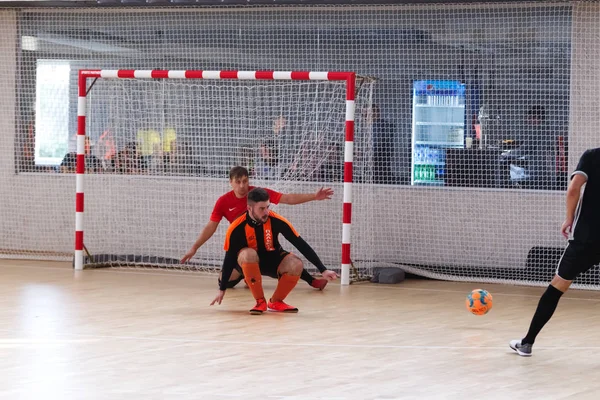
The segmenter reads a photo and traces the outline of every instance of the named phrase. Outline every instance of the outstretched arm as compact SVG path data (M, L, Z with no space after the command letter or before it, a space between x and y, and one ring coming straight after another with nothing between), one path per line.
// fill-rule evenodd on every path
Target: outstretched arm
M317 267L323 277L329 280L333 280L337 278L337 273L326 268L312 247L301 237L297 233L288 223L281 221L281 232L290 243L299 250L302 255L310 262Z
M293 235L290 238L286 237L291 244L294 245L307 260L317 267L318 270L322 273L327 269L322 262L319 257L314 250L302 237Z
M323 277L329 280L337 279L337 273L326 268L314 250L297 232L288 221L274 213L272 214L277 217L272 219L273 227L276 234L281 233L293 246L297 248L304 257L310 262L317 267Z
M327 200L331 198L334 192L331 188L327 188L321 187L316 193L296 194L282 194L281 198L279 202L283 204L293 205L305 203L310 201L319 200Z
M210 220L203 229L195 242L192 247L184 256L181 261L182 264L190 260L194 256L197 251L206 241L212 237L216 230L220 222L217 222Z
M323 277L329 280L333 280L338 277L337 273L326 268L314 250L303 238L299 236L291 235L289 239L286 237L300 252L307 260L317 267Z

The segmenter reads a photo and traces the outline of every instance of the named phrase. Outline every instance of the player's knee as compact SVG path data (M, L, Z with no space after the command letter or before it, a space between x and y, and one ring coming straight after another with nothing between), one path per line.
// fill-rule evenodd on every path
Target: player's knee
M257 263L259 262L259 258L257 253L256 250L249 248L244 248L239 252L238 257L238 264L247 263Z
M287 269L287 273L291 275L295 275L299 276L302 274L303 268L303 261L296 257L292 257L294 258L291 258Z
M567 280L563 278L558 275L555 275L550 284L557 289L564 293L568 290L572 282L572 280Z

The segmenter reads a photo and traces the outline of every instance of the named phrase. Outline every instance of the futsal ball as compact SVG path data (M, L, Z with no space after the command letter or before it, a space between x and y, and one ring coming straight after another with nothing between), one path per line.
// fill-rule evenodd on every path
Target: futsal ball
M476 289L469 293L466 299L466 308L472 313L476 315L483 315L487 313L491 310L493 302L492 295L488 291L481 289Z

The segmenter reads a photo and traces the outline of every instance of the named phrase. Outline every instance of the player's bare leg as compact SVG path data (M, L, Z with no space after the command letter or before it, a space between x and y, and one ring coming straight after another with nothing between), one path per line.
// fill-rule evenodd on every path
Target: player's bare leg
M292 254L288 254L281 262L277 270L279 277L278 284L268 304L269 310L273 311L293 313L298 312L298 309L285 303L283 301L296 285L303 270L303 263L298 257Z
M571 280L566 280L557 275L556 274L550 284L560 291L564 294L570 287L573 281Z
M267 306L262 285L262 277L259 266L259 258L257 253L254 249L248 248L244 248L239 252L237 260L242 269L245 280L252 294L256 301L256 305L250 310L250 313L255 315L260 314L267 310Z

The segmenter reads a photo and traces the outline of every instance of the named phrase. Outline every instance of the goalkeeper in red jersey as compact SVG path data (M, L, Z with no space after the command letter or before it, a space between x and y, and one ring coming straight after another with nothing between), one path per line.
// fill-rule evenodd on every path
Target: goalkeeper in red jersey
M248 169L240 166L236 166L231 169L229 174L232 190L221 196L216 202L209 221L203 229L195 242L189 251L185 254L181 260L182 264L190 260L204 243L213 236L222 218L225 217L230 223L246 212L247 206L247 195L254 187L249 185ZM284 194L269 189L265 189L269 195L270 202L274 204L286 204L291 205L300 204L316 200L326 200L330 199L334 192L329 188L322 188L315 193L299 194ZM311 286L320 290L324 289L328 281L327 279L314 279L307 270L302 270L301 278ZM242 270L239 267L232 272L227 284L227 288L232 288L238 284L243 278ZM219 278L219 283L221 283L222 273Z
M298 257L282 248L278 239L280 233L293 245L313 264L317 267L325 279L332 280L337 278L337 274L325 267L313 249L304 240L286 219L274 212L269 210L270 202L270 194L263 188L254 188L247 195L247 212L233 221L227 231L224 248L226 252L222 269L222 277L218 294L210 304L221 304L228 286L229 278L238 265L241 267L245 279L257 304L250 310L250 314L261 314L268 310L282 312L298 312L298 309L285 303L284 300L296 285L303 270L303 263ZM267 303L262 285L262 274L279 280L275 291Z

